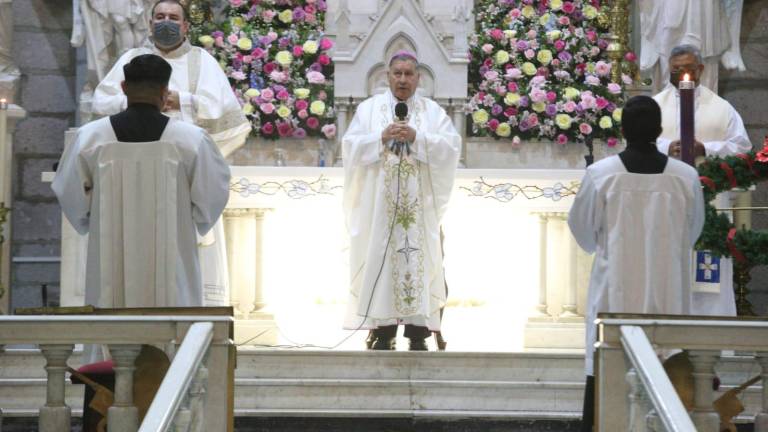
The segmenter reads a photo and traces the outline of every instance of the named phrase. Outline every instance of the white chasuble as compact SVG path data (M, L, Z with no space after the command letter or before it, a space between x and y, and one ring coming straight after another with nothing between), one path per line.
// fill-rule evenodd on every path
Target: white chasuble
M243 145L251 129L250 123L245 116L228 80L217 61L202 48L192 46L186 40L179 48L170 52L162 52L150 43L143 47L130 50L119 58L112 69L95 90L92 103L93 113L101 115L113 115L127 108L127 100L121 88L121 83L124 79L123 66L139 55L152 53L162 57L173 67L168 90L179 92L180 110L164 112L168 116L199 126L208 132L225 158ZM207 235L198 239L206 306L229 305L229 279L223 223L219 221Z
M679 161L669 158L663 174L629 174L618 156L612 156L597 162L588 168L569 214L568 223L574 238L585 251L595 254L587 296L586 331L586 375L593 375L593 352L596 335L594 321L599 313L690 314L692 301L691 258L692 249L703 227L704 215L704 202L698 175L695 170Z
M74 142L63 155L52 187L58 198L65 216L80 234L89 233L86 285L86 303L105 308L132 307L203 306L203 296L196 244L196 234L209 231L227 203L230 177L228 166L213 142L202 129L173 120L169 121L159 141L147 143L118 143L108 117L80 127Z
M722 157L750 151L752 146L740 116L728 102L704 86L697 86L695 94L695 138L703 143L707 156L718 156ZM692 270L695 278L694 293L694 304L691 314L698 315L736 316L735 298L733 287L733 264L731 259L713 256L704 251L697 251L692 258L694 266ZM666 154L671 142L680 139L679 124L679 91L669 84L663 91L654 97L661 107L662 115L662 135L657 141L659 151ZM717 195L714 205L721 208L732 208L731 194L725 192Z
M348 329L366 329L395 324L412 324L440 330L439 310L445 303L446 296L440 242L440 223L450 196L460 153L461 139L444 110L431 100L416 96L408 101L409 109L408 124L418 132L409 153L400 157L385 149L380 133L393 122L395 100L390 91L367 99L359 105L349 128L342 140L345 175L344 209L350 238L350 295L344 327Z

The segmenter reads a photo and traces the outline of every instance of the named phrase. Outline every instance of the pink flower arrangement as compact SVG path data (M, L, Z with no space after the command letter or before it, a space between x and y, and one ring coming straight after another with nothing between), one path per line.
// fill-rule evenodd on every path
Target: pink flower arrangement
M601 2L594 0L569 0L556 3L550 0L478 0L474 5L479 30L470 37L470 119L473 135L512 140L513 148L519 147L521 139L542 139L562 144L599 138L609 145L617 145L621 122L614 120L607 129L598 126L601 119L612 114L625 100L624 87L632 82L625 74L617 84L611 81L611 63L607 56L607 42L601 38L593 8L599 8Z
M190 40L196 43L201 36L213 37L213 45L204 48L218 60L229 78L236 96L244 106L244 112L253 125L252 134L272 139L317 136L329 138L335 135L335 112L332 101L334 67L329 52L334 42L324 35L325 14L327 10L326 0L227 0L226 19L218 25L207 21L190 29ZM308 110L313 101L324 101L325 109L321 115L310 114Z

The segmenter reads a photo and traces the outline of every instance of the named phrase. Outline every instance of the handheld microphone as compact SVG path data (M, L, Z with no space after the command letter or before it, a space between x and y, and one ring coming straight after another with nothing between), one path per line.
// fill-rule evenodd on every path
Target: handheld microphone
M399 121L405 121L408 115L408 105L403 102L398 102L395 106L395 115ZM397 155L400 156L404 149L409 155L410 153L409 143L405 142L394 141L391 147L391 151Z

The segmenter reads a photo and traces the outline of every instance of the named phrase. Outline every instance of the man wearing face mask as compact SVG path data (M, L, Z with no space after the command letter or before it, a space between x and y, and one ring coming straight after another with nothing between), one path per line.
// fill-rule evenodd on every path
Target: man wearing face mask
M726 156L748 152L752 147L740 116L731 104L700 83L701 74L704 70L699 49L691 45L680 45L672 49L669 61L670 82L665 89L654 97L662 110L662 135L656 140L659 152L679 159L681 151L679 121L679 94L678 85L686 73L696 82L695 99L695 137L694 153L696 157L713 156ZM697 272L691 314L735 316L736 312L733 288L733 268L731 260L709 255L702 251L695 251L694 269L698 269L705 265L718 271L706 272ZM732 207L728 192L717 196L717 207Z
M251 129L250 123L244 115L228 80L217 61L202 48L192 46L186 37L190 25L185 8L178 0L159 0L153 5L150 23L150 37L147 45L130 50L119 58L112 69L95 90L92 103L94 115L113 115L127 108L127 100L119 84L124 80L123 67L140 54L158 54L172 66L172 73L168 87L169 94L162 112L169 117L193 124L206 130L217 145L224 158L243 145ZM199 238L199 250L206 305L223 305L228 303L229 293L226 254L223 226L220 219L207 236Z

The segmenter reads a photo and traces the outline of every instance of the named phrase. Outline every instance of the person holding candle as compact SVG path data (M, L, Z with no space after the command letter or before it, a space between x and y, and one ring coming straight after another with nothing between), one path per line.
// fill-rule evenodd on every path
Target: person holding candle
M713 156L726 156L748 152L752 146L740 115L728 102L704 86L700 85L700 78L705 67L702 63L700 51L693 45L682 45L674 48L669 60L670 70L670 83L665 89L654 97L661 107L662 115L662 132L657 142L658 151L677 158L681 156L681 132L684 125L680 124L681 100L679 86L686 73L695 84L693 103L694 119L694 145L693 149L695 157ZM736 315L735 297L733 290L733 266L731 260L713 256L704 251L696 251L694 268L696 272L693 314L732 316ZM717 196L717 207L731 207L728 193Z
M622 129L628 147L618 155L607 157L588 167L568 216L568 225L577 243L586 251L596 253L587 294L585 369L587 377L582 431L592 431L594 407L593 348L596 339L596 328L593 323L598 313L689 314L692 302L690 258L693 246L702 231L704 219L704 201L698 174L694 168L657 151L655 143L661 131L661 112L657 103L649 96L636 96L627 101L622 112Z

